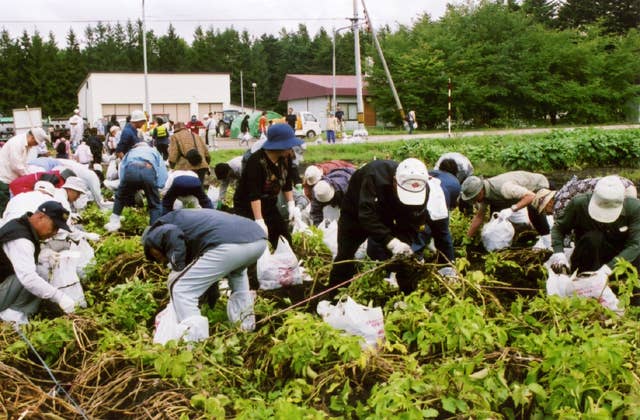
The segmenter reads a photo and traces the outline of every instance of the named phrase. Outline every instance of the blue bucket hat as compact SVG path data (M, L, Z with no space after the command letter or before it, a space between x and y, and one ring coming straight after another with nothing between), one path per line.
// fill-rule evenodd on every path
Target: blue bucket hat
M264 150L286 150L296 146L301 146L304 142L296 137L293 129L286 123L278 123L273 125L268 129L267 136L267 140L262 147Z

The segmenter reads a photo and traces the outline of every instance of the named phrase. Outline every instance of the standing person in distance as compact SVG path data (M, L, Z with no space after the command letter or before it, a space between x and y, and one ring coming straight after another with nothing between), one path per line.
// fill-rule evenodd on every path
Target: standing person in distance
M286 114L285 120L294 131L295 134L297 119L296 113L295 115L293 108L289 107L287 115Z

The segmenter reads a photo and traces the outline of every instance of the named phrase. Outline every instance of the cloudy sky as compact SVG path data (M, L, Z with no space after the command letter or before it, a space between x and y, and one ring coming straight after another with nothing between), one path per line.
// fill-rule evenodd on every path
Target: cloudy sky
M196 26L223 28L232 26L237 30L247 29L251 35L257 36L264 33L277 34L281 29L296 30L299 23L305 23L312 35L322 26L328 30L348 25L347 17L353 17L353 0L144 0L148 26L158 34L164 34L171 21L182 37L191 43L193 31ZM85 27L100 20L113 23L117 21L135 20L141 17L143 0L20 0L11 7L4 7L0 19L0 27L8 30L14 38L24 30L31 32L37 29L44 36L51 30L62 44L66 33L71 26L81 37ZM366 0L367 8L376 27L388 24L392 27L402 24L408 25L418 16L427 12L435 21L443 15L447 3L456 3L456 0ZM363 16L361 0L357 0L359 16Z

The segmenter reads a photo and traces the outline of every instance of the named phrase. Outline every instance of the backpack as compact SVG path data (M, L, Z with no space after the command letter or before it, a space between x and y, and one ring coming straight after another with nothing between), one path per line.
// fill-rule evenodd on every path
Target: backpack
M194 144L194 148L191 149L184 155L191 166L197 166L201 164L203 159L201 154L199 153L196 142L195 137L193 133L191 133ZM178 142L177 144L179 152L182 153L180 149L180 143Z

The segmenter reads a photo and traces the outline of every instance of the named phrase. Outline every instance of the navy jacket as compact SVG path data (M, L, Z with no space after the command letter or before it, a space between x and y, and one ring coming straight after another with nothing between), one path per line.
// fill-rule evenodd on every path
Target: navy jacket
M170 212L159 218L143 235L142 240L147 258L153 260L150 251L151 246L163 252L169 260L174 270L181 270L193 260L200 257L206 251L219 245L229 243L238 244L254 242L261 239L267 239L261 227L252 220L239 216L211 209L182 209Z
M351 179L341 207L341 221L349 223L353 223L368 232L369 236L379 243L386 244L395 237L409 243L413 242L417 233L426 220L426 201L418 206L408 206L401 203L398 199L394 182L395 173L398 163L390 160L375 160L356 170Z

